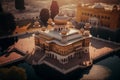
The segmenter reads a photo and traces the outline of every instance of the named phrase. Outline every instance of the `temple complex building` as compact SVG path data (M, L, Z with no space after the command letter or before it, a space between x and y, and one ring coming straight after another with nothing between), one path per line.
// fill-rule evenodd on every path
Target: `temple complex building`
M96 26L106 27L112 30L116 30L116 29L120 28L120 22L119 24L120 20L120 10L118 6L119 5L109 5L101 3L95 3L97 4L92 5L94 4L79 4L77 7L76 18L77 22L81 22L84 23L88 22L92 24L91 25L95 27L95 26L98 27Z
M45 53L44 54L48 57L59 61L59 63L64 64L69 63L71 59L76 58L76 57L79 58L80 63L78 64L83 65L87 63L85 63L87 60L88 64L87 62L88 65L91 64L91 59L89 53L89 47L90 41L92 36L91 36L89 31L88 28L90 26L86 25L86 27L84 27L88 29L82 29L79 30L74 28L71 22L68 21L68 17L64 16L59 17L59 15L57 15L54 20L54 25L48 25L48 27L41 27L38 35L35 36L35 41L36 45L37 45L43 49ZM50 21L48 21L50 24L51 18Z

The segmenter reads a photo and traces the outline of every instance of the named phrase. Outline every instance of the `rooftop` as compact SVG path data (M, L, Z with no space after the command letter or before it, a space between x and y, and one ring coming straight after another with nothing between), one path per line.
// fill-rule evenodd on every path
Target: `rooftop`
M89 3L85 4L79 4L83 7L85 7L97 9L101 9L110 10L110 12L113 8L114 4L109 5L111 4L101 3L96 3L92 4ZM119 5L118 8L119 9L120 9Z
M104 9L104 6L102 4L98 3L97 2L94 6L93 4L93 8L100 9Z
M22 60L25 58L25 54L24 56L22 52L21 54L21 52L16 50L17 51L14 51L10 53L5 54L1 56L0 57L0 66L2 66L12 63Z
M61 40L62 40L62 36L63 36L60 32L52 30L40 31L39 30L40 34L41 34L54 39L51 40L46 42L50 43L53 42L58 44L62 46L68 45L78 41L84 39L88 37L91 37L91 35L86 37L83 37L82 34L79 33L79 30L72 28L70 28L66 35L63 35L68 38L66 40L68 41L66 43L62 43Z
M47 30L43 32L42 33L50 37L52 37L56 39L61 40L62 38L62 34L61 36L60 32L52 30ZM67 32L66 36L73 36L74 34L74 37L77 33L78 35L79 30L75 29L69 29L68 34ZM81 36L79 33L79 38Z

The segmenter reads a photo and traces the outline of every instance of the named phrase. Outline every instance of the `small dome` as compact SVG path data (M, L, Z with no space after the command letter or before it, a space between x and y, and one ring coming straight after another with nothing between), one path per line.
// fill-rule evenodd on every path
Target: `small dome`
M47 23L50 24L52 24L53 21L52 18L49 18Z
M90 23L86 23L84 27L86 29L90 29L91 27Z
M37 25L41 24L37 21L33 24Z
M64 29L61 31L61 35L66 35L68 31Z
M43 31L47 30L45 29L47 28L43 26L41 29Z
M37 21L34 22L34 27L40 27L40 23Z
M83 35L85 36L89 36L90 35L90 31L84 31Z
M102 4L98 3L96 3L93 7L93 8L98 9L104 9L104 6Z

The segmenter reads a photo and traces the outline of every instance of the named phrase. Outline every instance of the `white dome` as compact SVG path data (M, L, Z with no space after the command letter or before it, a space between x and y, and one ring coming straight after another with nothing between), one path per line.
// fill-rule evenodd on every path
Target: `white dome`
M104 6L102 4L98 3L96 3L93 7L93 8L100 9L104 9Z
M66 15L64 15L60 16L62 15L58 15L56 16L55 16L54 20L69 20L70 18Z
M54 20L55 24L66 24L69 19L70 21L70 17L69 17L65 15L59 15L55 16Z

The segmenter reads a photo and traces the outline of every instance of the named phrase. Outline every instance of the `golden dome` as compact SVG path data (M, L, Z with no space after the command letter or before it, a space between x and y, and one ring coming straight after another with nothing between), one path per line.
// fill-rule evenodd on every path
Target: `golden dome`
M43 31L47 30L46 29L46 27L44 26L40 29Z
M61 32L62 35L66 35L68 31L64 29L61 31Z
M54 20L55 24L60 25L66 25L67 23L70 19L71 18L66 15L58 15L56 16L55 16Z
M90 31L84 31L84 35L83 33L84 36L89 36L90 35Z
M37 21L35 21L33 26L36 27L40 27L40 23Z
M47 23L50 24L52 24L53 21L52 18L49 18Z
M84 27L86 29L90 29L91 27L90 23L86 23Z

